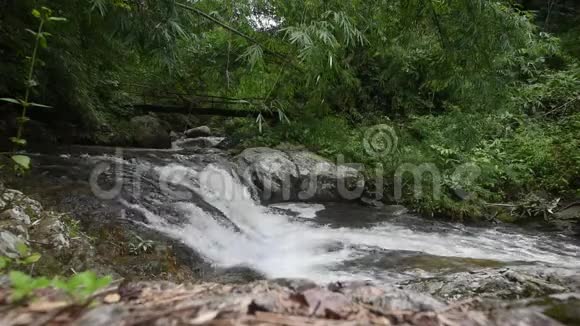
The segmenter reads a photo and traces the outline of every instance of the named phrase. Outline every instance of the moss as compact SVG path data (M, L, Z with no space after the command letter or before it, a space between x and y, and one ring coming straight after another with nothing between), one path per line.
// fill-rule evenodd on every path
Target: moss
M565 303L559 303L555 304L544 312L547 315L567 325L580 325L580 300L576 299Z

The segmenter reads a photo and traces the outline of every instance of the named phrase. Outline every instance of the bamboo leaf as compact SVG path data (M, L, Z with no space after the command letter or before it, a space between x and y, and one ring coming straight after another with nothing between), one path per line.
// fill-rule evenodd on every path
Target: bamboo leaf
M259 131L261 134L263 130L263 125L264 119L262 114L260 113L257 118L256 122L258 123Z
M0 98L0 101L6 102L14 104L16 104L20 105L21 103L21 101L16 99L10 98Z
M50 106L44 105L32 102L31 101L30 106L34 107L45 108L53 108Z
M50 17L49 19L50 21L61 22L67 22L68 20L66 18L62 17Z

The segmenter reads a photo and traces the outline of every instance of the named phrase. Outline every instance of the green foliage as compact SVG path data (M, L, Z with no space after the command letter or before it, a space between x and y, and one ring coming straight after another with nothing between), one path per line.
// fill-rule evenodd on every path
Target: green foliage
M33 9L32 14L38 21L38 25L37 32L26 28L26 31L34 36L34 42L32 55L29 60L28 72L25 81L25 90L23 98L19 99L9 98L0 98L1 101L22 106L21 115L17 120L18 130L16 136L9 138L15 149L25 147L27 144L26 140L22 138L25 124L29 121L27 114L28 108L50 108L50 106L35 103L30 101L33 88L39 85L35 78L35 69L39 60L38 55L39 48L47 48L47 38L52 35L44 30L45 25L52 22L63 22L67 19L60 17L56 17L52 15L52 10L44 6L37 9ZM15 169L18 174L30 169L30 157L23 155L12 155L11 159L15 165Z
M132 234L134 239L129 244L129 252L133 255L137 256L142 254L146 254L150 252L154 249L155 245L155 243L151 240L146 240L136 234Z
M12 258L10 257L0 256L0 272L3 272L11 268L22 268L27 266L32 265L39 261L42 256L39 253L33 252L25 243L21 242L17 244L18 257Z
M11 297L10 297L13 302L18 302L29 298L33 295L36 290L47 288L51 285L51 281L45 277L35 278L28 275L24 273L16 271L9 272L9 277L11 284Z
M81 304L86 302L94 293L110 284L112 278L108 277L99 278L94 272L85 272L77 274L67 279L55 278L51 280L45 277L33 277L18 271L10 271L9 276L11 287L11 294L10 298L12 302L19 302L33 297L36 291L52 287L63 291L75 302Z
M80 303L84 303L97 291L109 285L111 281L110 276L99 278L94 272L85 272L76 274L69 278L56 277L52 279L45 277L34 277L19 271L10 269L21 269L34 264L41 259L41 255L32 251L25 243L19 243L17 247L19 257L15 258L0 256L0 273L8 273L11 285L11 294L10 298L12 302L19 302L33 297L36 291L51 287L62 290L75 302Z
M97 291L108 286L112 281L111 277L108 276L100 278L92 271L76 274L68 279L69 280L54 279L52 283L55 288L62 290L77 302L84 302L88 299Z

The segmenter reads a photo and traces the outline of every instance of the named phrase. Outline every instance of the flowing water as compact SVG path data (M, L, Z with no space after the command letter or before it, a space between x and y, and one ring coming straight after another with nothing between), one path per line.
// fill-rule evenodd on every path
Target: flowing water
M252 199L248 189L239 180L227 156L218 150L187 150L177 149L164 151L126 150L121 157L113 156L110 149L90 148L77 148L64 155L39 155L35 159L42 174L66 179L89 180L91 176L102 192L117 184L121 185L117 193L99 194L106 203L119 202L126 209L122 217L130 219L184 243L217 267L247 266L272 278L308 278L316 281L327 282L335 280L378 280L387 282L417 276L508 265L555 267L572 271L580 269L580 247L575 240L562 235L536 232L505 226L478 228L421 219L411 214L393 214L381 209L366 208L353 204L319 204L291 203L266 206Z

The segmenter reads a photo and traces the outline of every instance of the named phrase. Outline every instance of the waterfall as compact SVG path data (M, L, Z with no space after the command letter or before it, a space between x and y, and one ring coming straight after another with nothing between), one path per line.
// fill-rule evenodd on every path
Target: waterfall
M182 242L219 267L247 266L270 277L307 278L318 281L383 278L392 277L392 273L385 272L385 266L377 266L372 263L382 256L394 253L427 255L437 257L448 257L492 260L506 263L537 264L567 268L580 268L580 248L571 242L558 241L547 235L534 235L503 228L482 229L459 226L452 228L442 224L429 230L414 229L412 223L423 223L409 215L409 224L380 221L360 227L337 227L316 222L316 214L326 209L324 205L298 203L283 205L263 206L252 198L248 189L232 170L218 163L205 165L182 158L169 164L153 165L154 177L147 175L148 180L162 177L166 180L156 189L147 191L154 194L140 199L122 200L127 209L144 217L145 225ZM361 268L359 261L371 262ZM361 207L359 214L366 214ZM352 219L358 218L354 213Z

